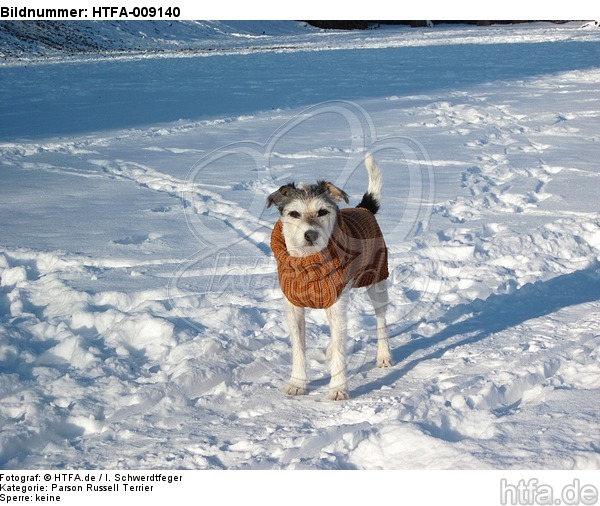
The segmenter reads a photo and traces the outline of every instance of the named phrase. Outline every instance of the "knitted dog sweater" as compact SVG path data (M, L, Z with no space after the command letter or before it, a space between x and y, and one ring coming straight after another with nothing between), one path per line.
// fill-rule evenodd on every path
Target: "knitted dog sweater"
M271 247L277 260L279 283L286 298L295 306L324 309L332 306L346 286L350 283L352 288L365 287L388 278L387 248L377 221L370 211L360 208L348 208L340 211L332 236L326 249L305 257L293 257L288 253L280 219L276 224L271 235Z

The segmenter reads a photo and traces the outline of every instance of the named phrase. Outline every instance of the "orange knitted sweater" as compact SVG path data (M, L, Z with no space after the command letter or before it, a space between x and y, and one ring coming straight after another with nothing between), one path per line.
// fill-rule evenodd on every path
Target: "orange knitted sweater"
M326 249L305 257L291 257L287 250L281 220L276 223L271 238L271 246L278 264L278 275L281 288L287 299L295 306L324 309L330 307L337 299L347 285L351 284L352 288L365 287L388 278L387 248L377 221L370 211L360 208L341 209L332 237Z

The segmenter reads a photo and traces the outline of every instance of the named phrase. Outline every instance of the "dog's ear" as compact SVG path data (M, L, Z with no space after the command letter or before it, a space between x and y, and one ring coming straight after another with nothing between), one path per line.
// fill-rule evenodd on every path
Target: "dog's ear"
M339 201L343 199L347 203L349 203L349 197L347 193L330 182L323 182L324 186L325 186L327 191L330 195L335 201Z
M279 189L269 195L267 199L267 209L273 205L279 208L282 202L290 193L292 191L296 188L294 183L290 183L280 187Z

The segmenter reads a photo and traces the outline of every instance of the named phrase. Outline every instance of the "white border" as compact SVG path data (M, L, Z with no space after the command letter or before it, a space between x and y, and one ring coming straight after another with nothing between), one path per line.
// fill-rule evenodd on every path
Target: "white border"
M39 470L35 471L0 471L0 484L20 483L45 488L41 495L60 495L60 505L113 506L139 504L208 504L219 503L241 505L248 503L263 506L277 505L336 504L348 506L378 502L397 504L426 504L450 506L537 505L568 506L578 505L593 506L599 503L600 477L597 471L371 471L97 471L72 470ZM52 486L81 486L84 491L50 492ZM153 481L129 481L131 476L137 476ZM86 492L88 484L105 491ZM140 487L141 491L129 491L130 483ZM35 503L35 492L30 492L28 503ZM5 492L6 495L23 496L18 492ZM176 477L177 481L166 483L169 476ZM29 481L15 481L20 477Z
M428 0L416 2L394 2L379 0L364 2L305 0L295 5L277 0L255 0L251 2L243 2L226 0L215 2L192 2L188 0L50 0L17 1L2 0L2 7L41 9L87 9L87 16L78 19L92 20L91 12L94 7L103 7L108 6L130 10L137 7L178 7L181 13L178 20L216 19L228 20L325 19L366 19L370 20L417 19L457 20L461 19L566 20L583 20L598 19L600 13L590 0L571 0L567 2L552 2L544 4L511 0L505 0L496 2L466 1L446 2L439 0ZM94 19L132 20L136 18L110 16ZM19 18L4 17L0 20L15 19Z

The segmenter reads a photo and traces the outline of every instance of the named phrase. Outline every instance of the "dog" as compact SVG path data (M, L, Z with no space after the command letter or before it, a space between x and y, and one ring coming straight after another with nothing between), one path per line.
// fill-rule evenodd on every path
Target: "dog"
M380 207L382 183L381 173L372 156L366 155L365 164L369 177L367 190L357 208L339 208L338 202L350 203L346 192L327 181L319 181L315 184L286 184L268 196L267 207L276 206L281 214L271 234L271 247L277 261L279 283L284 295L285 313L291 339L292 353L292 372L284 391L288 396L307 394L305 308L325 309L329 321L331 340L327 354L330 366L331 377L328 396L330 400L349 400L346 370L345 342L347 330L347 307L348 293L351 288L366 287L374 308L377 324L377 356L376 363L378 367L392 367L392 360L386 328L386 307L388 303L387 279L388 275L387 248L375 216Z

